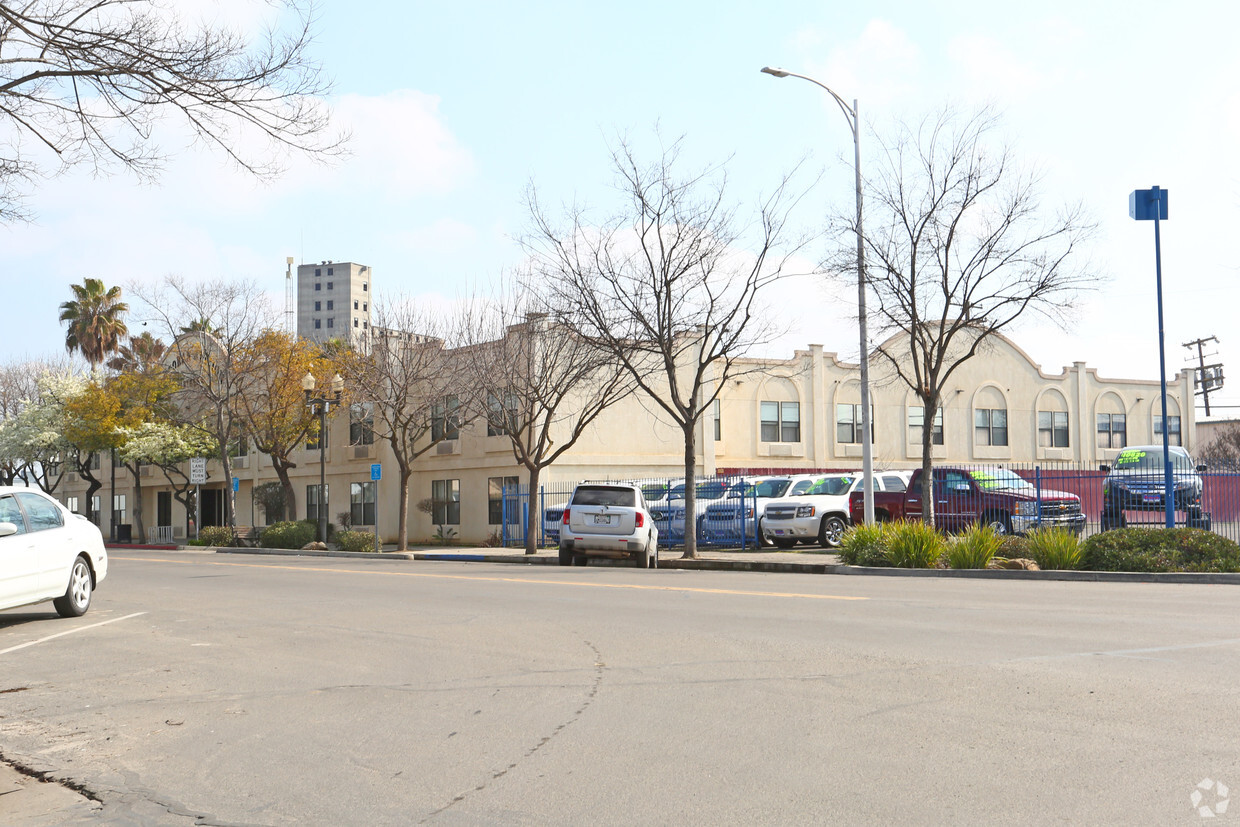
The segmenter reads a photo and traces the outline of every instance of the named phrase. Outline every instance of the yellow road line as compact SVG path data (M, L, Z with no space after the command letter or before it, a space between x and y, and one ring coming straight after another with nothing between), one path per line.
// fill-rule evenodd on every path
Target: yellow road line
M663 591L746 596L834 600L869 600L865 597L799 593L702 588L672 585L621 584L584 581L545 580L529 578L441 574L425 572L357 570L311 566L295 566L199 560L194 559L128 558L112 555L110 559L138 562L154 562L286 570L304 572L346 573L379 576L394 576L488 582L503 582L550 585L578 586L600 588Z

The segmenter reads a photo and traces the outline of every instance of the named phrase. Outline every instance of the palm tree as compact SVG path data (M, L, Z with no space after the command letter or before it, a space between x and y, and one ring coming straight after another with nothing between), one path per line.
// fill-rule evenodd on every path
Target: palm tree
M120 345L116 353L107 363L107 367L119 373L131 372L136 373L147 373L160 363L167 349L165 344L149 332L144 331L140 336L130 336L127 344Z
M60 321L68 324L65 342L69 353L80 352L93 369L102 363L108 354L116 351L122 339L128 332L122 316L129 311L128 305L121 301L121 287L106 288L101 279L85 278L81 285L70 285L75 297L75 301L67 301L60 305Z

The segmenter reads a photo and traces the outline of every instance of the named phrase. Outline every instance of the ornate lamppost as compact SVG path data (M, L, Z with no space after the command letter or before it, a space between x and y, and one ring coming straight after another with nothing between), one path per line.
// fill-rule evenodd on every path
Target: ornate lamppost
M316 383L315 377L308 371L301 381L305 396L305 401L312 414L319 416L320 481L318 509L319 535L320 541L326 543L327 535L327 519L328 509L325 476L326 427L326 416L331 409L340 404L344 383L343 379L337 372L331 381L332 397L325 395L315 397L313 393Z

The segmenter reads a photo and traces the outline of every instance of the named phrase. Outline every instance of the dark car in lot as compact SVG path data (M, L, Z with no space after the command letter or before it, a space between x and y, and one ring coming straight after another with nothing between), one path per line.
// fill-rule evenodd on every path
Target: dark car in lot
M1103 484L1102 530L1125 527L1130 521L1130 513L1135 520L1144 512L1166 512L1166 483L1163 447L1151 445L1126 448L1116 457L1113 464L1101 468L1107 475ZM1197 466L1184 448L1171 445L1168 450L1172 468L1173 508L1177 515L1177 521L1192 527L1210 530L1211 516L1203 512L1204 483L1201 473L1206 470L1204 465ZM1150 522L1157 521L1150 515Z

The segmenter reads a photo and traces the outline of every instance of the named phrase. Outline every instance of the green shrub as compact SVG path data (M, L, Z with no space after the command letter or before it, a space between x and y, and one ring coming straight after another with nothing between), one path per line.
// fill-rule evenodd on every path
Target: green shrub
M323 539L319 535L319 524L317 519L302 519L300 523L309 527L312 533L311 538L307 542ZM334 524L328 522L326 527L327 529L327 537L324 542L331 542L335 539L336 530Z
M954 569L985 569L991 560L997 553L1003 542L1002 538L989 526L978 523L972 525L964 532L949 543L946 552L947 563Z
M1084 566L1092 570L1107 571L1151 572L1186 571L1203 572L1240 572L1240 546L1228 539L1200 529L1182 528L1124 528L1096 534L1086 539L1082 545Z
M296 522L287 521L276 523L268 527L262 532L259 543L263 548L274 548L299 549L313 541L316 533L316 527L305 521Z
M368 531L345 530L337 533L335 537L336 543L341 550L356 552L372 552L376 550L375 535Z
M204 526L199 529L198 539L201 545L212 547L230 547L234 545L232 530L226 526Z
M856 525L848 529L842 537L838 553L843 563L858 566L891 566L887 556L887 523L872 523L861 525Z
M906 521L890 525L887 543L887 555L893 566L904 568L931 568L936 567L946 548L946 540L934 527L919 521Z
M1006 559L1031 559L1031 555L1028 538L1023 535L1009 535L1002 538L1001 544L995 556Z
M1082 550L1076 535L1062 527L1036 529L1027 535L1028 554L1043 570L1073 570L1080 567L1082 559Z

